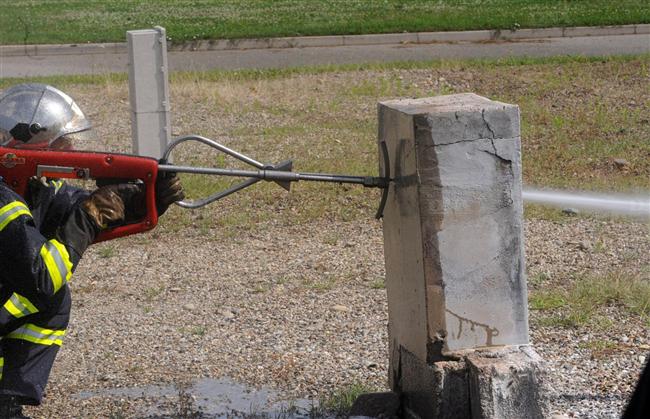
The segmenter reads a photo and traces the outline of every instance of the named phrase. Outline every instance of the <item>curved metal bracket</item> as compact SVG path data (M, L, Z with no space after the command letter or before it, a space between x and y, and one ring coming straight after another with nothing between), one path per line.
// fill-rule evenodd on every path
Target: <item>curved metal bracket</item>
M197 135L189 135L177 138L168 145L160 161L161 164L166 164L173 149L184 142L193 141L197 141L231 156L243 162L253 166L261 170L268 169L276 169L271 165L265 165L251 158L220 144L213 140ZM262 180L258 178L249 178L249 179L222 191L219 191L205 198L192 201L186 200L175 203L184 208L194 209L202 207L252 185Z
M223 152L239 160L255 167L259 169L263 169L267 166L257 161L227 147L208 138L196 135L185 136L179 137L172 141L167 147L160 162L163 163L167 162L171 153L174 148L183 143L189 141L197 141Z
M381 219L386 202L390 180L390 167L387 146L385 142L380 142L380 149L383 165L383 177L342 175L322 173L300 173L292 172L292 161L288 160L274 165L261 163L205 137L191 135L178 138L171 142L166 149L158 166L158 173L185 173L240 177L248 179L227 189L212 194L205 198L190 201L184 200L176 203L183 208L199 208L243 189L256 183L261 180L272 181L289 191L292 182L302 181L310 181L357 184L367 187L383 188L381 201L375 217ZM180 166L167 163L173 149L186 141L197 141L235 158L249 165L254 166L256 170L246 170L205 167Z
M383 216L384 209L387 201L390 183L390 165L387 145L385 141L380 141L380 150L382 157L383 165L383 172L381 177L383 178L385 185L382 189L382 194L379 206L375 215L375 219L381 219Z

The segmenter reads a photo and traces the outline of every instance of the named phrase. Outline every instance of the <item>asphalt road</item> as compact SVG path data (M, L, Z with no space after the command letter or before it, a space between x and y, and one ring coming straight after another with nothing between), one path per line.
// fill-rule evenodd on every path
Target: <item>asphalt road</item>
M573 37L518 41L441 43L423 44L377 45L235 50L207 51L172 51L167 54L171 71L188 70L274 68L284 68L298 66L315 66L331 64L369 63L399 61L415 61L458 58L478 58L520 56L538 57L564 55L604 56L609 55L650 53L650 34ZM21 56L0 56L0 78L40 76L62 74L100 74L127 71L127 53L105 53L94 54Z

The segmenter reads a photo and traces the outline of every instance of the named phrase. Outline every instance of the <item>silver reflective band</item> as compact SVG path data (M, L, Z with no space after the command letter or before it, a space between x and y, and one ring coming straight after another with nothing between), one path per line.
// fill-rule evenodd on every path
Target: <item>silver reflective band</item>
M13 316L18 318L39 312L38 311L35 306L24 297L19 296L17 293L13 293L9 300L4 306ZM26 304L28 305L23 304L23 299Z
M50 242L45 243L47 251L52 257L56 265L58 271L63 282L65 282L69 272L65 263L63 257L60 253L58 248Z
M53 330L39 327L33 324L26 324L21 327L11 332L5 336L7 338L23 340L37 344L49 346L54 345L61 346L65 330Z
M10 209L6 212L0 216L0 223L1 223L15 213L21 210L25 210L23 206L17 206L15 207Z
M0 209L0 231L14 218L15 218L21 214L31 215L27 206L21 202L15 201L1 208Z
M67 250L63 244L54 239L44 243L40 251L40 255L45 265L51 279L54 293L58 292L71 278L73 268L74 268Z

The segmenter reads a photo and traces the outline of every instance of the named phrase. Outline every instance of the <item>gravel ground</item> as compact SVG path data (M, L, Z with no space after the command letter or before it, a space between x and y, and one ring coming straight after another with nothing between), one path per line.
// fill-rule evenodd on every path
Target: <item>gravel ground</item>
M192 215L186 225L172 229L171 220L182 220L180 208L173 208L154 232L91 247L73 278L73 314L66 340L55 365L43 406L27 410L34 418L150 418L152 405L172 417L191 410L192 393L142 395L114 390L173 384L185 389L201 378L228 378L245 385L275 389L286 399L322 397L353 382L379 390L387 388L387 304L382 282L384 274L381 224L367 217L356 221L325 221L326 216L310 222L288 223L282 212L299 211L295 201L285 209L269 204L268 209L277 211L249 228L223 228L203 223L201 217L218 219L222 211L232 215L231 200ZM531 337L537 351L548 361L551 410L573 417L617 418L650 349L647 322L612 305L599 314L612 320L608 327L594 325L576 328L548 325L549 312L531 311ZM525 233L528 272L531 291L568 285L583 273L600 274L620 270L649 279L650 245L648 223L565 217L558 221L527 220ZM281 101L312 90L324 95L318 99L331 108L328 86L350 81L358 74L335 74L276 81L269 89L261 81L221 87L213 104L199 102L197 96L213 94L202 87L173 87L176 109L190 109L175 114L174 133L232 134L260 130L289 122L311 109L298 109L293 115L261 111L256 118L241 113L242 109L258 109L266 97ZM130 134L127 89L108 80L98 96L96 86L77 86L67 90L87 109L101 138L113 150L128 150ZM363 100L365 104L344 115L355 123L375 117L374 100ZM286 145L263 144L267 149L280 148L277 156L268 156L271 161L281 160ZM214 106L230 110L213 118L204 117L215 112ZM349 147L356 139L342 145L337 139L333 147ZM329 123L328 115L320 115L319 125ZM316 201L298 203L305 208Z
M595 325L576 328L548 327L540 325L544 312L531 311L531 329L532 341L537 350L548 363L549 371L549 385L555 390L551 394L551 404L556 411L572 416L590 418L615 418L619 416L645 362L650 345L650 337L647 320L627 313L616 307L606 307L597 314L608 320L606 325ZM529 285L529 292L536 288L566 286L578 275L622 271L639 274L644 281L650 280L650 238L648 224L591 220L571 219L562 224L539 221L527 221L526 226L526 250L529 279L543 273L546 279L541 284Z
M44 406L30 412L36 417L120 417L142 417L149 406L170 404L169 397L115 397L98 390L165 384L186 385L196 379L228 377L254 387L271 387L289 398L316 398L356 381L381 390L387 386L387 309L385 291L376 285L383 274L382 228L378 222L350 223L341 222L290 227L262 226L231 241L211 240L202 235L175 235L164 232L98 245L90 250L76 273L72 324L55 368ZM646 324L611 307L608 314L616 326L609 330L536 327L538 312L531 312L532 339L536 349L549 363L549 385L555 390L550 399L555 412L581 417L617 417L634 384L650 344ZM607 222L574 218L560 224L543 221L526 222L528 275L544 272L553 281L567 281L573 273L605 267L647 270L650 248L645 224ZM583 346L584 341L616 341L616 347L599 354ZM608 251L590 252L584 244L606 238ZM81 401L74 395L84 391L100 391L95 396Z

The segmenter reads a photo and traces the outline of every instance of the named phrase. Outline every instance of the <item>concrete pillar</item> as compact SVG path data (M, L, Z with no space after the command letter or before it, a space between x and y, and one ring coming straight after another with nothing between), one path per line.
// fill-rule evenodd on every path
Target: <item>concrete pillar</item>
M161 26L153 29L127 31L127 39L129 62L129 93L131 108L132 140L132 149L134 154L157 158L161 158L171 138L170 111L166 31Z
M492 101L473 93L430 98L387 101L379 104L379 140L387 142L394 181L384 213L384 235L389 312L390 360L390 382L394 390L402 393L405 410L412 416L437 418L482 417L539 417L541 413L536 396L540 360L529 347L527 297L524 272L519 111L518 106Z

